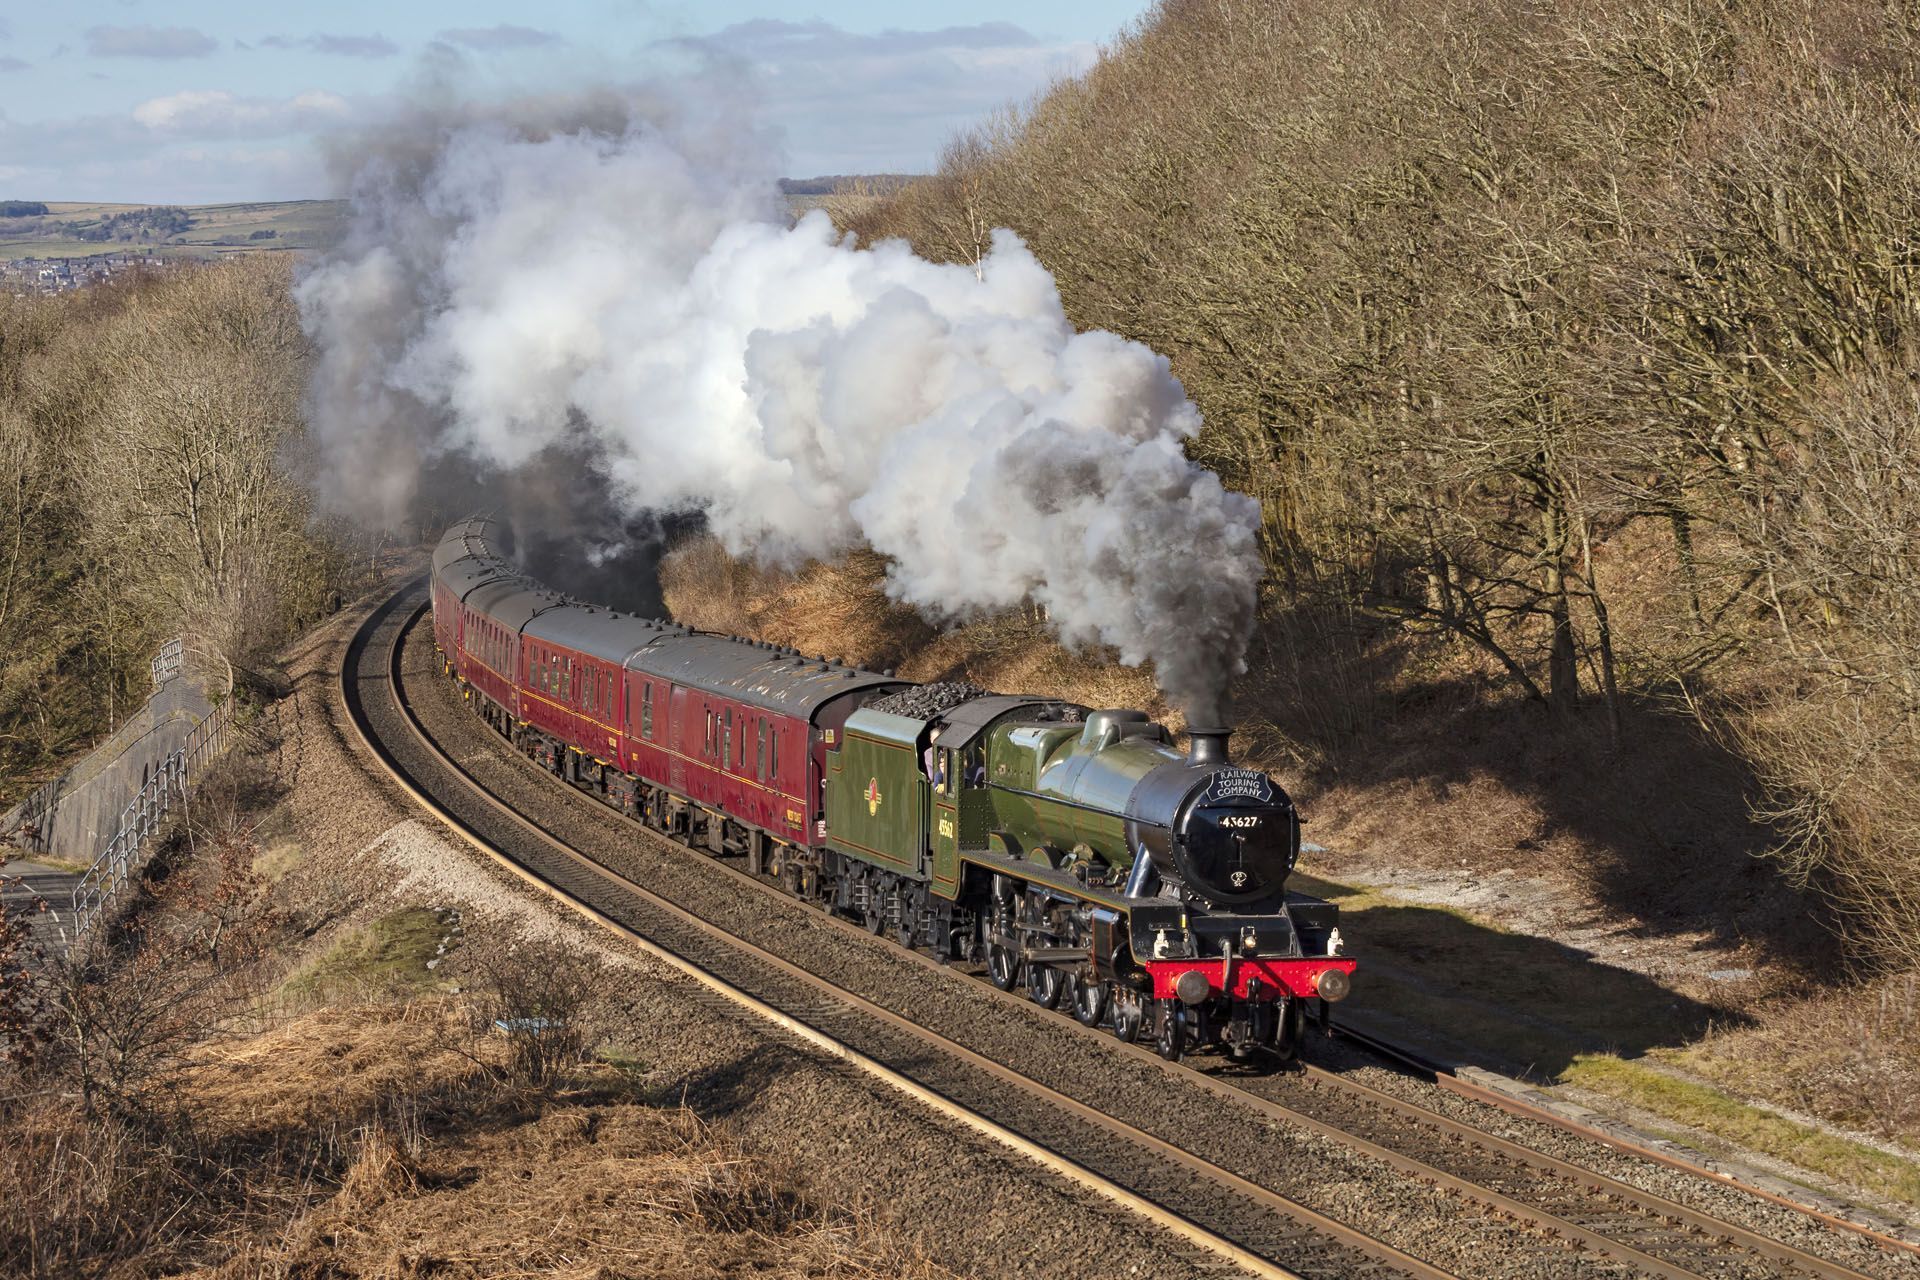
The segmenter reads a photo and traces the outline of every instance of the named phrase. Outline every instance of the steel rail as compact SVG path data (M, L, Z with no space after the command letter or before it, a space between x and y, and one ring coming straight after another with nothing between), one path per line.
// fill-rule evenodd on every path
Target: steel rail
M1212 1232L1205 1227L1008 1128L767 1003L606 914L512 858L420 788L382 742L359 704L352 653L379 625L371 618L350 647L341 671L341 690L352 727L366 751L413 801L501 868L724 998L943 1115L1258 1276L1300 1280L1299 1274ZM400 628L391 645L386 671L389 696L420 747L442 768L462 782L476 799L557 855L717 941L952 1058L1209 1181L1420 1280L1456 1280L1448 1273L1031 1079L717 927L576 851L492 794L430 738L406 698L400 668L401 638L429 605L421 603Z
M1493 1154L1629 1205L1645 1215L1670 1220L1776 1262L1801 1269L1825 1280L1871 1280L1864 1273L1567 1160L1540 1151L1324 1069L1307 1064L1306 1071L1315 1081L1467 1142ZM1680 1278L1698 1274L1559 1216L1372 1142L1210 1074L1170 1064L1142 1046L1113 1041L1110 1047L1195 1083L1219 1096L1378 1159L1413 1177L1430 1182L1652 1274ZM1445 1072L1434 1064L1338 1022L1334 1031L1433 1081L1448 1091L1604 1144L1623 1153L1712 1181L1898 1251L1920 1252L1920 1247L1677 1157L1617 1137ZM695 853L691 845L604 804L550 772L535 768L532 773L588 810ZM702 854L699 861L750 888L792 905L796 900L783 890L718 858ZM891 952L933 970L955 971L919 950L890 948ZM980 981L988 997L1027 1010L1031 1002ZM823 918L852 937L869 937L863 929L830 914Z
M1620 1137L1494 1088L1462 1078L1450 1070L1368 1032L1337 1022L1333 1029L1339 1035L1456 1095L1550 1126L1632 1156L1727 1187L1782 1208L1794 1211L1836 1230L1858 1235L1891 1250L1920 1254L1920 1245L1768 1190L1699 1163ZM1790 1247L1761 1235L1754 1237L1767 1245L1771 1257L1799 1265L1837 1265L1806 1257ZM1652 1193L1628 1187L1632 1194L1662 1204L1662 1212L1691 1216L1697 1212L1661 1199ZM1344 1086L1378 1093L1357 1082L1343 1080L1319 1068L1308 1067L1316 1075L1337 1080ZM1445 1124L1459 1123L1403 1100L1396 1100ZM1611 1183L1611 1179L1576 1165L1567 1166L1581 1175ZM1706 1218L1714 1231L1741 1230L1718 1219ZM1852 1276L1858 1272L1844 1271L1837 1274Z
M1364 1098L1367 1102L1390 1110L1418 1124L1425 1124L1547 1174L1571 1181L1594 1193L1624 1200L1650 1213L1672 1219L1694 1229L1714 1234L1767 1258L1808 1271L1827 1280L1868 1280L1862 1272L1805 1252L1790 1245L1555 1156L1534 1149L1365 1084L1310 1065L1306 1069L1309 1076L1321 1084ZM1637 1148L1628 1148L1636 1157L1646 1154Z
M1140 1046L1113 1041L1114 1048L1278 1122L1298 1128L1386 1164L1403 1173L1530 1224L1594 1252L1631 1265L1641 1273L1681 1280L1701 1274L1602 1233L1370 1140L1208 1074L1175 1066ZM1803 1269L1824 1280L1869 1280L1862 1273L1553 1156L1533 1150L1392 1095L1311 1067L1317 1078L1416 1123L1425 1124L1532 1169L1566 1179L1594 1194L1616 1198L1643 1214L1677 1222L1769 1259ZM589 810L690 851L692 846L603 804L549 772L535 768L532 773ZM700 861L754 890L793 904L790 894L717 858L703 855ZM894 948L891 952L936 970L947 967L917 950ZM988 996L1027 1010L1030 1002L981 982ZM828 915L826 919L852 936L868 936L850 922ZM401 678L396 665L394 677L397 688ZM531 822L515 811L518 821Z

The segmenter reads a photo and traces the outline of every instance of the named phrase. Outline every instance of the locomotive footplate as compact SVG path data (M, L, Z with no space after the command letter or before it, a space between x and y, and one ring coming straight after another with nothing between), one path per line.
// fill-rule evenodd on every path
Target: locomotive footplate
M1192 1004L1226 994L1257 1002L1289 997L1337 1000L1347 994L1356 961L1338 956L1337 907L1306 895L1288 895L1287 912L1261 915L1197 914L1182 904L1135 905L1130 918L1132 949L1151 978L1156 998L1181 998ZM1191 977L1183 986L1179 979L1189 972L1206 981L1204 991Z
M1321 957L1308 959L1246 958L1204 960L1150 961L1143 964L1152 979L1154 997L1164 999L1180 998L1188 1003L1199 1003L1226 993L1230 981L1233 996L1255 1002L1272 1001L1283 997L1306 998L1317 996L1332 1002L1346 996L1357 961L1348 958ZM1194 972L1207 982L1205 992L1181 990L1181 977Z

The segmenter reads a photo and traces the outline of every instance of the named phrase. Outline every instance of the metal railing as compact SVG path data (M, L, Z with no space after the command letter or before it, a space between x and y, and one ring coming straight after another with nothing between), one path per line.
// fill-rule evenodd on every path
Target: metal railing
M152 680L156 689L181 674L183 666L183 644L181 638L177 637L164 643L151 661Z
M152 842L175 804L186 800L187 789L226 744L231 699L224 700L189 733L187 742L164 758L137 795L131 799L118 817L113 835L82 877L72 893L73 922L76 936L84 935L94 923L110 914L151 851Z

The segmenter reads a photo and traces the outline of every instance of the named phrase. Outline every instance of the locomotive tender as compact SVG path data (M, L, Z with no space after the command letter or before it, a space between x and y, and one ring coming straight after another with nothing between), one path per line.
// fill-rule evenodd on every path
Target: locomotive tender
M448 529L431 562L434 635L446 669L483 719L533 760L647 825L719 854L743 854L752 873L776 876L788 892L944 959L983 960L993 982L1132 1041L1146 1032L1164 1057L1215 1044L1242 1058L1262 1049L1296 1056L1310 1002L1321 1015L1348 991L1355 961L1342 956L1335 906L1285 888L1300 851L1299 819L1288 796L1268 776L1227 761L1227 730L1195 729L1184 754L1142 713L898 680L761 642L724 637L571 600L522 575L499 553L505 530L478 516Z

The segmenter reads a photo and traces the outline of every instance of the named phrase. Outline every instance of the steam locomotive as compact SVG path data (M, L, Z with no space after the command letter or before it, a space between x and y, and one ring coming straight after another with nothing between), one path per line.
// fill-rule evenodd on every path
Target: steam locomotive
M478 516L448 529L431 562L434 635L446 670L482 719L534 761L647 825L776 878L789 892L942 959L984 963L992 982L1131 1042L1146 1034L1164 1058L1215 1045L1236 1057L1298 1055L1310 1005L1321 1019L1349 991L1355 960L1343 956L1336 906L1285 887L1300 853L1300 820L1287 794L1264 774L1229 763L1226 729L1195 728L1185 753L1139 711L1091 709L1057 699L995 694L956 684L918 685L758 641L720 636L571 600L519 573L504 556L505 529Z

